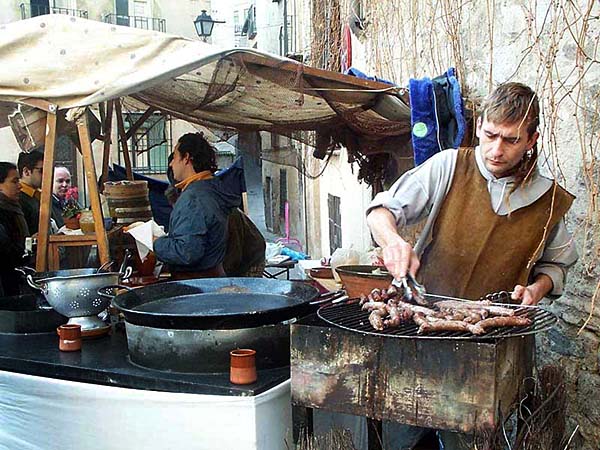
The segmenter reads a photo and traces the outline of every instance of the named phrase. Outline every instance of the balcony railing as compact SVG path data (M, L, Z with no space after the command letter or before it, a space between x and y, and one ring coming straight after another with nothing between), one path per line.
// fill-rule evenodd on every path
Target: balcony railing
M42 15L51 14L61 14L84 18L88 18L88 10L80 10L64 8L60 7L56 7L40 5L33 5L22 3L20 4L21 18L22 20Z
M166 32L166 20L161 18L155 18L138 16L134 16L115 14L109 14L104 16L103 22L119 25L162 32Z

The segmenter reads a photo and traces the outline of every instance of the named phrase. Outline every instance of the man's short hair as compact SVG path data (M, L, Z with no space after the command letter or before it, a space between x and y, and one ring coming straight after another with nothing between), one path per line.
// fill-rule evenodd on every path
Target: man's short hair
M482 117L488 121L498 125L503 123L508 124L523 124L526 128L529 137L536 132L539 124L539 114L540 112L538 98L535 92L527 86L521 83L514 82L510 82L499 85L485 100L482 107Z
M0 183L6 182L5 181L8 175L11 170L16 170L17 166L14 164L10 162L0 162Z
M192 161L193 167L196 173L207 170L214 172L217 170L216 157L215 150L206 140L202 134L198 133L187 133L179 138L178 145L179 143L178 151L182 157L188 154Z
M54 174L55 173L60 170L64 170L65 171L71 175L71 173L69 169L67 167L63 166L55 166L54 170Z
M39 161L43 161L44 155L41 151L34 150L29 153L21 152L18 158L17 164L19 176L22 177L23 175L23 170L26 168L33 170Z

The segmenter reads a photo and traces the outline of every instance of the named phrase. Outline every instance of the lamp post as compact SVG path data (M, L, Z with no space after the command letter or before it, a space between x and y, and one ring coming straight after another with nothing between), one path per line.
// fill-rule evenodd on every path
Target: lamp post
M197 33L200 38L205 42L207 42L207 38L211 36L213 30L214 24L219 23L225 23L225 21L217 21L213 20L211 16L206 13L206 10L201 10L201 14L194 20L194 24Z

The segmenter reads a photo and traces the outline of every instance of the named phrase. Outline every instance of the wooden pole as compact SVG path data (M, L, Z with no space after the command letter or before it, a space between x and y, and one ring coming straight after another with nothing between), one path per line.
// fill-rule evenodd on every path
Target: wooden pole
M106 264L109 260L109 251L107 235L104 226L100 202L95 168L88 126L87 115L83 114L77 121L77 127L81 146L83 161L83 165L88 186L98 248L98 253L100 264Z
M120 138L121 146L124 158L126 171L126 175L128 180L133 181L133 175L131 163L130 156L128 148L127 139L126 133L124 128L124 124L120 99L116 99L115 102L115 106L117 118L117 122L118 130Z
M56 139L57 121L57 116L55 112L47 112L47 119L43 165L42 188L40 202L40 212L37 249L36 264L36 271L43 272L47 270L48 254L48 245L50 226L50 215L52 200L54 163Z
M153 114L156 110L155 108L151 107L149 107L127 131L126 134L126 138L128 139L142 126L149 116Z
M108 178L108 169L110 157L111 140L112 132L112 120L114 101L111 100L107 102L107 107L103 133L104 133L103 158L101 181L100 186L100 190L103 191L104 187L104 182L106 182Z
M247 192L242 192L242 206L243 212L247 215L249 215L249 209Z

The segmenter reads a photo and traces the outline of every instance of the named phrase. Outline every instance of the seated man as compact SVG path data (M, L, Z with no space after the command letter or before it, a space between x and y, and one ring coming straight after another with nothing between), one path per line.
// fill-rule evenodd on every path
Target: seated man
M31 235L36 234L39 228L40 200L40 191L42 183L43 159L45 155L41 152L35 150L29 153L20 153L18 159L17 165L21 181L21 190L19 200L22 209ZM60 207L52 202L51 219L54 223L51 229L57 230L58 223L62 223L62 216Z
M0 258L0 284L1 288L0 296L19 295L19 278L14 270L14 268L22 265L25 251L25 238L30 234L19 203L20 184L16 165L9 162L0 162L0 248L2 248L2 258Z
M157 259L169 264L173 278L178 279L226 276L222 265L227 245L226 234L228 217L231 210L241 203L240 196L227 191L221 180L212 176L217 169L214 149L199 133L189 133L182 136L175 147L170 165L173 171L173 177L177 182L176 187L182 191L171 213L169 225L169 234L155 240L154 249Z
M58 228L64 226L63 210L67 202L67 192L72 186L72 178L69 169L63 166L56 166L54 170L54 177L52 201L52 210L56 212L56 220ZM96 262L89 262L90 251L90 247L60 247L60 265L61 269L70 269L86 267Z
M52 202L53 202L53 210L58 210L62 211L66 201L66 195L68 190L71 186L71 175L69 171L66 167L58 166L54 168L54 178ZM60 223L56 222L59 228L65 224L61 212L60 217Z

